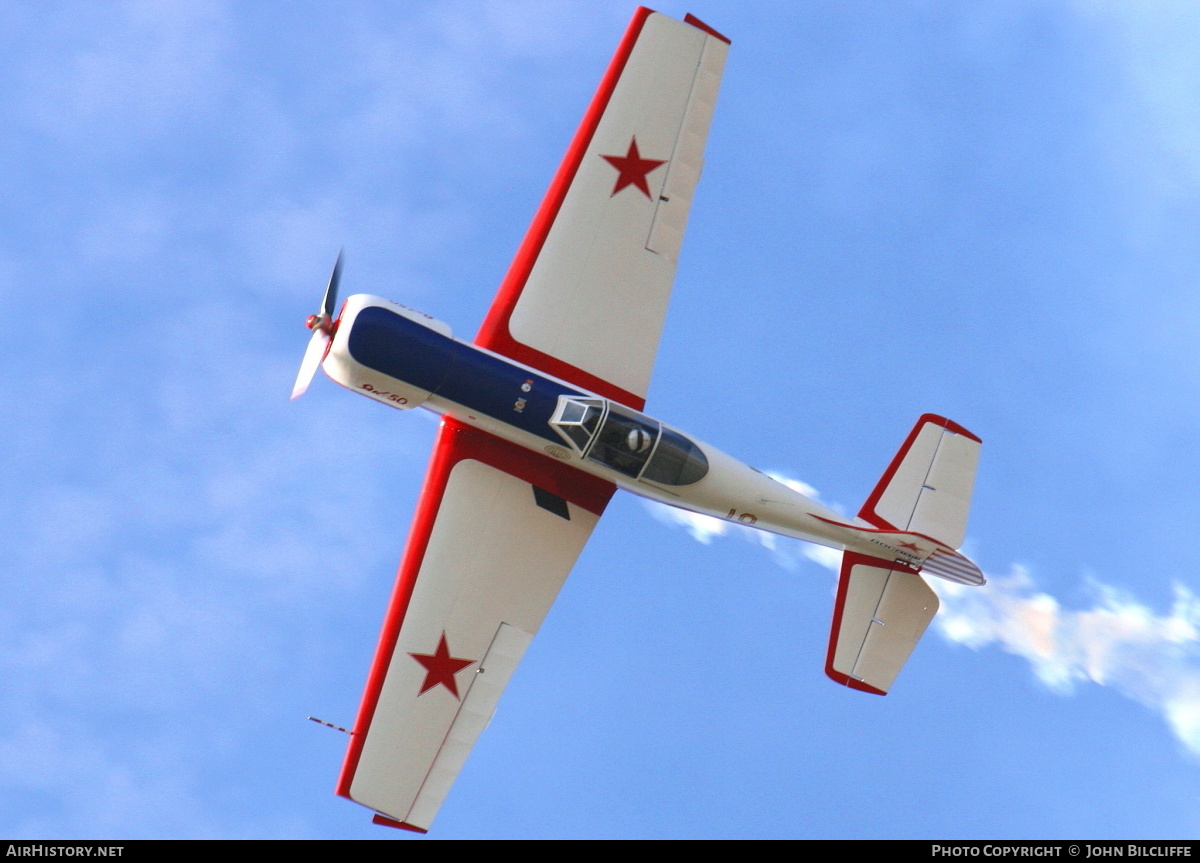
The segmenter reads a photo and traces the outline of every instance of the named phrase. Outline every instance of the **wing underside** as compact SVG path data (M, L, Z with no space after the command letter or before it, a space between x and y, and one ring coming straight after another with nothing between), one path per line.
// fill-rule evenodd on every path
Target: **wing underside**
M580 553L615 487L470 427L446 419L441 429L337 791L403 827L427 829L523 654Z
M707 136L729 42L696 19L676 20L639 8L525 238L475 343L639 409L643 407L694 191L700 175Z

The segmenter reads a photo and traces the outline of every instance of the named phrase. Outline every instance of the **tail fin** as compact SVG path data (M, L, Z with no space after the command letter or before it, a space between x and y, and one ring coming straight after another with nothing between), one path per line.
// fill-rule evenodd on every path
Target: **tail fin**
M926 413L918 421L859 512L859 519L879 530L912 532L936 540L946 548L936 551L920 565L925 572L962 583L983 584L983 575L973 563L952 550L963 544L981 441L973 433L942 417ZM914 567L901 560L890 560L848 551L843 556L825 673L833 680L861 691L886 694L939 608L937 596Z
M963 543L975 476L981 440L963 427L940 416L925 414L920 418L859 512L859 518L877 528L910 531L929 536L952 548L959 548Z

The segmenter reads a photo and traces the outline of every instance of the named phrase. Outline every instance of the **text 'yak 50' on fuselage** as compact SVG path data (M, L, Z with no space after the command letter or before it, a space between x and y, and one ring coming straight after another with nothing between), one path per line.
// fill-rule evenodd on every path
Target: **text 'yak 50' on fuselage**
M982 585L980 569L956 550L963 542L980 441L963 427L935 415L921 417L856 518L849 519L642 410L728 48L728 39L690 15L682 22L639 8L624 37L474 342L457 341L446 324L388 300L362 293L348 298L335 318L340 257L319 312L308 319L313 333L292 397L304 392L319 365L336 383L397 409L428 408L444 417L336 791L374 810L379 823L425 832L610 498L618 487L671 506L844 550L826 666L827 675L848 687L885 695L939 606L922 574Z

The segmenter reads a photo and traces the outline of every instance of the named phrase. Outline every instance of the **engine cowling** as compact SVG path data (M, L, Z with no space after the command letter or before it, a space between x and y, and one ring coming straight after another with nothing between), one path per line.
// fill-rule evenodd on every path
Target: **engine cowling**
M446 323L420 312L376 296L359 294L348 297L337 322L335 334L323 363L324 370L336 383L398 409L410 409L425 403L444 375L450 359L448 344L452 339L452 330ZM380 367L403 370L403 378L381 372Z

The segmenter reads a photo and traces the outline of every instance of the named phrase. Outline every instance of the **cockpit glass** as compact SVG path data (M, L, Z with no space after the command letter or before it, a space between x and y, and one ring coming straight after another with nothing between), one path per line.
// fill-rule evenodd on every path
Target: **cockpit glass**
M587 455L589 459L605 465L627 476L636 477L641 471L653 449L659 433L659 426L656 421L614 403L610 402L608 413Z
M605 465L627 476L662 485L673 486L688 485L698 481L708 473L709 464L702 450L685 436L630 408L600 399L563 395L550 423L579 454L594 462Z
M551 420L551 425L581 453L586 450L600 422L604 408L603 400L596 399L578 399L565 396L561 398L555 414Z
M589 406L572 401L567 401L563 406L558 419L561 423L576 424L580 424Z
M708 473L708 461L699 447L683 435L671 429L663 427L660 441L642 475L642 480L665 485L688 485L698 481Z

